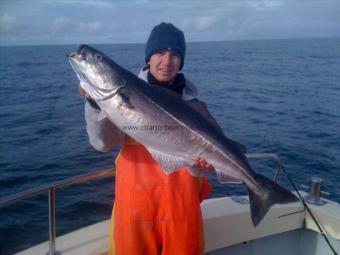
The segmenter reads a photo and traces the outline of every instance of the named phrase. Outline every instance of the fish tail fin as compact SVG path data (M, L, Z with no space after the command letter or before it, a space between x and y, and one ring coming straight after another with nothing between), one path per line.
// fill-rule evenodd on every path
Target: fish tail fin
M260 190L252 190L247 187L249 194L250 206L251 218L254 226L256 227L260 222L268 211L271 206L275 204L281 204L295 202L299 200L295 195L285 188L281 186L275 182L261 175L257 174L255 179L261 188Z

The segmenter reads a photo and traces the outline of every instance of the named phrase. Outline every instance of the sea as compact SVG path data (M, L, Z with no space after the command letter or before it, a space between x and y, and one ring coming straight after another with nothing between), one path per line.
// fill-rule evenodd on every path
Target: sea
M313 176L323 178L324 197L340 203L340 39L299 39L235 41L188 43L183 73L199 88L199 99L207 103L209 110L221 126L226 136L245 145L248 153L274 153L279 156L284 167L297 187L303 190ZM78 94L78 80L66 58L67 53L77 49L78 45L0 47L0 198L65 179L103 169L114 168L114 160L119 148L109 152L98 152L89 144L84 117L84 98ZM57 236L109 218L114 200L114 177L105 177L57 189L56 194L56 224ZM48 197L46 193L13 204L0 207L0 254L12 254L48 239ZM93 46L105 53L122 66L136 74L144 63L144 44L105 44ZM209 197L246 194L245 188L241 185L222 185L218 183L215 174L210 174L209 179L214 188ZM249 160L255 171L272 178L275 171L275 161L263 160ZM278 181L289 189L293 189L285 174L281 172Z

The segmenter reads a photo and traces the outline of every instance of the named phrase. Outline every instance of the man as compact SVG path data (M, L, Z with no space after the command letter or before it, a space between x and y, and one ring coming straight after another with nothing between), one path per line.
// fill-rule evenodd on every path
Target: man
M87 97L85 113L88 134L91 145L99 151L109 151L117 144L121 145L121 150L115 161L116 167L115 202L109 235L109 245L108 254L146 255L194 255L203 254L203 229L200 203L212 189L204 177L192 177L185 167L167 175L160 168L145 148L140 144L119 130L107 119L98 120L100 109L93 100ZM193 107L215 125L219 126L207 110L206 104L196 99L197 93L196 87L179 72L184 64L186 46L183 32L170 23L161 23L153 28L147 42L145 50L145 59L146 65L140 72L139 77L147 82L152 86L161 86L177 93ZM196 165L209 171L213 168L203 158L197 158L192 160ZM80 93L86 96L83 91L80 87Z

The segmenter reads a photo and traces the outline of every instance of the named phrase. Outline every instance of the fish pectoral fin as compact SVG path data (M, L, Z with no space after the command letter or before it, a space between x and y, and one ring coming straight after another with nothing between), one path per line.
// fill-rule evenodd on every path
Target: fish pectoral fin
M186 166L188 166L188 165L187 161L183 158L176 156L171 155L155 150L146 147L147 149L163 171L168 174L169 174L175 171L176 170Z
M107 115L103 110L101 111L100 112L98 116L98 121L101 121L105 119L106 117L107 119Z
M238 184L242 184L242 180L239 179L231 176L218 169L216 169L217 176L219 180L220 183L222 184L229 183Z
M129 97L123 93L119 93L119 91L116 96L120 97L119 98L119 106L123 108L126 108L131 110L135 108L133 104L130 101Z

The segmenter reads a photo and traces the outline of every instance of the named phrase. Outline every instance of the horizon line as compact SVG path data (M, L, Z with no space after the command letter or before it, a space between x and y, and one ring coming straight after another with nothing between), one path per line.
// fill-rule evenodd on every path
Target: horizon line
M211 40L197 40L189 41L185 42L188 44L203 43L215 43L221 42L254 41L265 41L292 40L299 40L320 39L340 39L340 37L338 36L325 36L319 37L315 36L311 36L309 37L298 37L276 38L261 38L239 39L233 39ZM145 42L123 42L117 43L111 42L113 43L107 42L100 42L72 43L64 43L60 42L62 43L46 43L38 44L40 43L34 44L1 44L0 42L0 47L20 47L41 46L57 46L78 45L82 44L99 45L142 45L147 43Z

